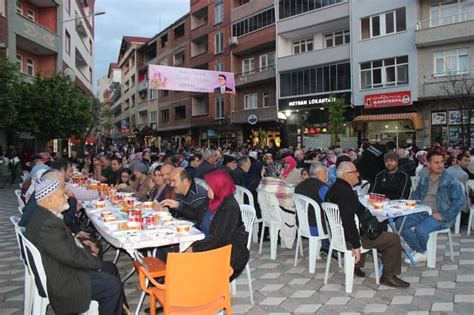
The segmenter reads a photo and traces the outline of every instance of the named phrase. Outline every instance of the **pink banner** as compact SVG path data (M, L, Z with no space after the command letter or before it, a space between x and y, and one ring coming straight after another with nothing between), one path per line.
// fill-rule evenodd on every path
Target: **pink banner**
M150 89L171 90L210 93L235 94L235 87L234 74L229 72L225 72L205 70L167 66L155 65L149 65L148 74Z

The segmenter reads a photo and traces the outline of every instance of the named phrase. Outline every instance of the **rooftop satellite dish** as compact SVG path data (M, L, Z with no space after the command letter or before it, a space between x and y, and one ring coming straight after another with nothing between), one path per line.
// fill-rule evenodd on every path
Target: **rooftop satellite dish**
M68 77L71 82L74 82L76 78L76 75L73 69L70 68L66 68L64 71L64 75Z

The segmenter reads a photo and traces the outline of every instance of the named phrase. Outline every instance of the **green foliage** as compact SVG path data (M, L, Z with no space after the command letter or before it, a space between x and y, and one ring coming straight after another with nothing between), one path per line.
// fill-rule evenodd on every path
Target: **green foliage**
M16 65L3 58L0 58L0 125L7 126L11 124L15 120L17 112L15 106L16 98L19 92L16 88L20 81L20 77Z
M329 121L332 128L332 132L334 135L341 134L344 130L344 125L346 107L344 98L336 98L334 94L331 94L330 98L335 100L329 103Z

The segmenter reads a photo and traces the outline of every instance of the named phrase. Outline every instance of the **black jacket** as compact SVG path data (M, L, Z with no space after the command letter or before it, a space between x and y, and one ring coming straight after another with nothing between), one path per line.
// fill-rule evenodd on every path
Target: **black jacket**
M204 179L204 175L213 171L216 170L216 167L212 165L208 162L205 159L199 166L196 170L194 177L201 178L199 179Z
M377 174L373 188L373 192L381 194L385 194L390 200L403 199L408 199L410 195L411 183L411 178L404 171L400 170L393 174L389 174L385 169Z
M365 207L360 203L356 194L353 190L349 183L339 178L338 177L329 190L326 196L326 200L330 202L338 205L344 231L345 240L351 244L354 249L361 247L359 232L355 223L355 219L354 215L357 214L359 218L366 212Z
M385 167L383 157L387 151L384 145L376 143L369 146L362 154L362 156L356 166L362 178L369 181L372 185L378 172L382 171Z
M320 193L322 192L321 189L323 189L323 191L329 187L324 183L318 179L310 177L299 184L295 187L295 193L303 195L308 197L316 201L320 207L321 212L322 224L325 225L325 222L322 208L321 207L321 203L324 202L324 199L321 199ZM310 226L317 226L316 218L314 214L313 206L310 206L308 210L308 220Z
M91 285L89 276L86 271L95 270L99 270L102 266L102 262L100 258L95 256L86 248L81 248L77 246L73 237L67 230L63 221L48 210L39 205L33 212L31 218L26 227L25 235L40 251L47 278L47 289L50 302L56 314L73 313L81 313L88 310L91 299Z
M247 188L247 174L242 168L238 167L232 171L231 175L235 185L238 185Z
M232 195L223 200L221 205L214 214L209 229L209 238L195 242L192 246L194 252L198 252L210 250L222 247L231 244L232 246L231 261L231 265L234 270L233 278L239 275L246 265L249 259L249 252L246 246L248 237L241 215L239 205ZM200 229L204 215L206 214L208 207L208 200L204 204L197 209L184 208L183 211L186 217L194 218L196 221L196 227Z

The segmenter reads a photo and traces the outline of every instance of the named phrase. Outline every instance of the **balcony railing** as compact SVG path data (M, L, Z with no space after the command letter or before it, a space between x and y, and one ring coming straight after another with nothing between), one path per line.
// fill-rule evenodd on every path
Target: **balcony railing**
M420 30L429 28L442 26L474 20L474 12L470 12L468 13L464 13L456 15L434 19L421 21L417 22L416 26L416 30Z

